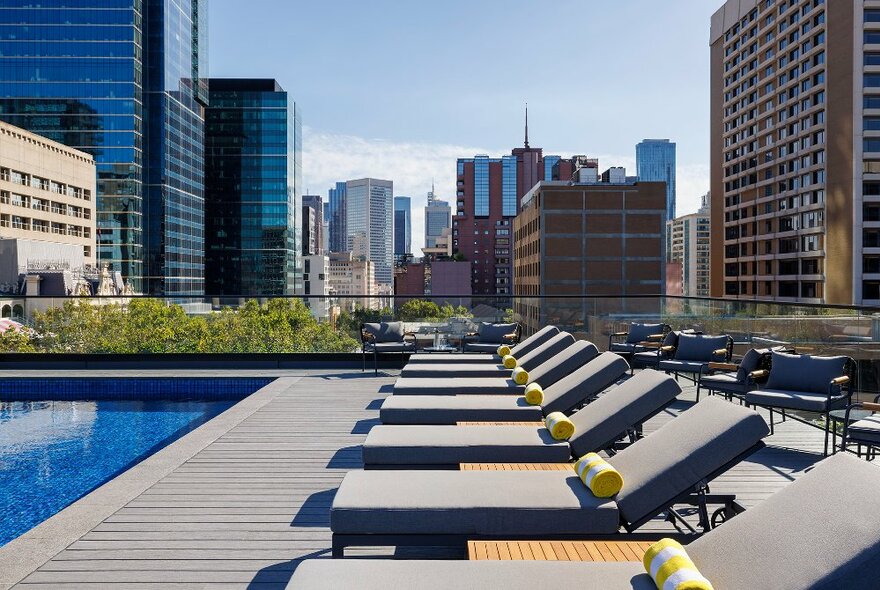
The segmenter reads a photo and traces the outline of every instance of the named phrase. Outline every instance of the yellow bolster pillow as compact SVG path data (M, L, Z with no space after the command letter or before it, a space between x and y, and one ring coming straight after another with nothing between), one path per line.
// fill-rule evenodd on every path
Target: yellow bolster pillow
M529 381L529 377L528 373L525 369L521 367L516 367L512 372L511 379L518 385L526 385Z
M497 352L498 356L502 358L511 354L511 350L510 346L506 345L502 345L498 347Z
M561 412L553 412L546 417L545 422L545 426L550 432L552 437L556 440L562 441L570 439L573 435L575 431L575 426L573 422Z
M531 383L526 388L524 396L527 403L533 406L538 406L542 404L544 399L544 393L541 387L538 383Z
M517 361L514 356L509 355L503 356L503 366L508 369L514 369L517 365Z
M659 590L713 590L712 584L700 573L683 546L673 539L662 539L648 548L643 559L643 564L647 572L651 576Z
M597 498L609 498L619 493L624 484L622 475L601 457L595 453L589 453L577 461L575 465L575 471L582 481Z

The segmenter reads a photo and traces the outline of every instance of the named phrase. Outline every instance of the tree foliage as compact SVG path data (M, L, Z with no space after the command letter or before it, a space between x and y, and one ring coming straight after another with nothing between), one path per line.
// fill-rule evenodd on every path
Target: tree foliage
M225 308L213 314L188 316L180 305L166 305L160 299L132 299L128 304L93 305L83 301L66 301L63 306L34 314L32 330L22 333L7 333L0 337L0 352L98 353L282 353L305 352L352 352L359 344L346 333L314 318L307 307L299 299L273 299L262 305L252 299L237 309Z

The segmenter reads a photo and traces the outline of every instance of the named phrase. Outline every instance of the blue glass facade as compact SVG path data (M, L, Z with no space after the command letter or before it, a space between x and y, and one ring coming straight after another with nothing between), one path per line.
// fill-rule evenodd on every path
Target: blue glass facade
M517 157L513 155L502 157L502 215L506 217L515 217L518 212L517 164Z
M209 106L206 111L206 281L207 295L290 295L295 294L301 232L302 201L298 191L301 120L290 96L273 80L211 79L209 83Z
M489 217L489 158L485 156L478 156L474 158L474 216L479 217Z
M412 254L412 247L411 238L412 234L411 223L411 198L404 196L394 197L394 256L397 257L407 254Z
M160 294L200 294L204 291L203 232L203 121L200 112L207 95L203 74L206 70L206 0L44 0L37 4L26 0L3 0L0 17L0 119L93 154L97 164L97 252L99 260L122 272L136 290Z
M328 213L330 222L329 229L329 247L331 252L343 252L347 250L347 233L346 220L347 216L346 199L346 182L337 182L334 189L329 189L329 194Z
M561 156L553 155L544 156L544 177L544 181L559 180L554 178L553 170L555 165L562 159Z
M637 175L639 180L648 182L653 181L658 181L666 182L667 188L666 206L667 210L667 220L675 219L676 201L676 144L666 140L644 140L636 146L636 155Z
M43 0L38 4L28 0L3 0L0 9L0 119L94 155L97 167L97 253L99 260L122 272L136 290L144 289L143 211L144 154L144 79L145 15L142 0Z

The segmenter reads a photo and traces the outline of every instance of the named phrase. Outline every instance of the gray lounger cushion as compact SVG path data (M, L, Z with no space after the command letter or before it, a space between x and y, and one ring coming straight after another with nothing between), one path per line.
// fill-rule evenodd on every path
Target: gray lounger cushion
M546 414L559 411L568 414L576 407L595 397L625 374L629 367L625 360L614 354L606 352L593 359L572 373L545 389L545 398L543 408L528 405L521 396L479 395L440 396L397 395L386 398L380 410L380 419L385 424L454 424L460 421L539 421Z
M681 393L681 389L674 379L662 373L647 369L615 387L581 410L572 415L571 419L575 426L575 435L570 441L572 457L577 458L589 452L597 452L606 448L617 440L630 429L638 425L669 404Z
M439 534L503 536L527 534L536 538L552 538L556 535L573 534L612 534L619 529L619 514L614 501L597 499L572 471L381 471L352 471L347 473L334 498L330 516L331 531L336 534Z
M380 425L372 428L363 445L363 461L366 466L399 466L456 465L460 463L564 463L571 460L569 443L554 440L547 429L542 426L468 426Z
M454 361L457 364L485 364L494 365L499 362L497 355L488 355L480 353L464 354L432 353L417 353L410 356L408 363L427 364L425 363L440 364L448 364Z
M687 548L688 553L700 570L719 590L820 590L877 588L880 583L880 514L875 510L880 484L880 467L841 453L825 460L797 480L747 511L693 542Z
M401 377L395 382L393 395L448 395L471 394L523 394L525 387L516 385L510 378L415 378ZM529 373L531 382L536 382L547 388L557 381L598 356L598 349L591 343L579 340Z
M384 590L391 588L429 590L533 590L550 587L591 590L657 590L640 562L586 562L469 560L439 561L352 559L346 560L312 559L299 565L287 586L289 590Z
M489 395L431 396L399 396L387 396L380 409L380 419L383 424L453 425L462 421L487 421L518 422L541 421L544 416L541 407L528 405L522 396Z
M593 399L623 376L629 369L628 363L617 355L607 352L601 354L573 372L548 387L543 387L545 396L543 406L545 415L554 412L570 413L573 409L587 401Z
M691 489L701 479L709 476L760 442L769 432L768 426L762 417L754 411L711 396L697 404L649 435L610 458L609 462L624 476L625 485L616 498L621 514L629 522L636 522L652 514L660 502L673 498Z
M496 352L501 343L468 342L464 343L463 351L466 353L472 353L491 354L497 357Z
M541 345L553 337L560 333L560 329L555 326L546 326L532 335L526 338L511 348L518 354L516 355L523 356Z
M471 377L508 377L512 371L499 363L477 365L473 364L467 365L456 363L455 356L450 356L448 364L433 363L425 364L409 362L401 372L401 377L428 378ZM576 342L573 336L563 332L555 336L518 360L518 364L530 372Z

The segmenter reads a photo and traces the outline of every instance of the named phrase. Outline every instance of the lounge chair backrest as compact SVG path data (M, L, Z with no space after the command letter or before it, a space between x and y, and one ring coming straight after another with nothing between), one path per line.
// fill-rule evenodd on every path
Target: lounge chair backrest
M363 324L363 329L374 336L377 343L399 342L403 341L404 329L402 322L383 322L379 323L367 323Z
M880 468L844 452L824 460L783 489L688 545L686 550L701 572L717 588L743 589L770 588L776 590L877 588L880 569L880 513L875 509L880 488Z
M572 335L567 332L561 332L526 354L519 355L517 350L513 353L519 364L528 370L532 370L542 363L556 355L575 343L576 339Z
M631 344L637 344L648 340L649 336L665 333L665 325L661 323L655 324L650 324L632 323L629 328L626 340L626 343Z
M625 522L634 523L651 516L667 502L692 489L701 481L708 478L758 444L770 432L767 424L757 412L725 401L719 398L711 397L702 401L608 460L623 476L625 483L623 489L617 496L617 504Z
M647 368L609 391L584 408L574 413L570 418L575 425L575 436L569 441L572 448L572 456L578 458L590 452L597 452L614 442L617 437L628 429L637 425L672 402L682 390L673 377Z
M773 352L772 356L770 373L766 385L766 389L827 394L829 390L833 379L846 375L849 358L844 356L824 357L805 355L795 355Z
M524 339L514 347L515 352L513 354L519 358L533 350L560 332L559 328L555 326L546 326L532 335Z
M713 336L685 334L679 336L674 358L678 360L709 362L720 359L712 353L716 350L723 349L727 350L730 339L728 335Z
M558 354L543 363L529 373L530 382L536 382L544 388L549 387L564 377L573 372L599 355L599 351L592 343L585 341L577 341Z
M606 352L599 355L571 373L550 386L544 389L544 401L543 405L544 413L560 412L567 413L583 402L596 396L609 386L615 382L629 371L629 364L620 356L610 352Z
M481 343L495 343L500 344L505 341L505 336L517 333L518 328L518 324L514 323L497 324L481 322L478 328L478 341Z

